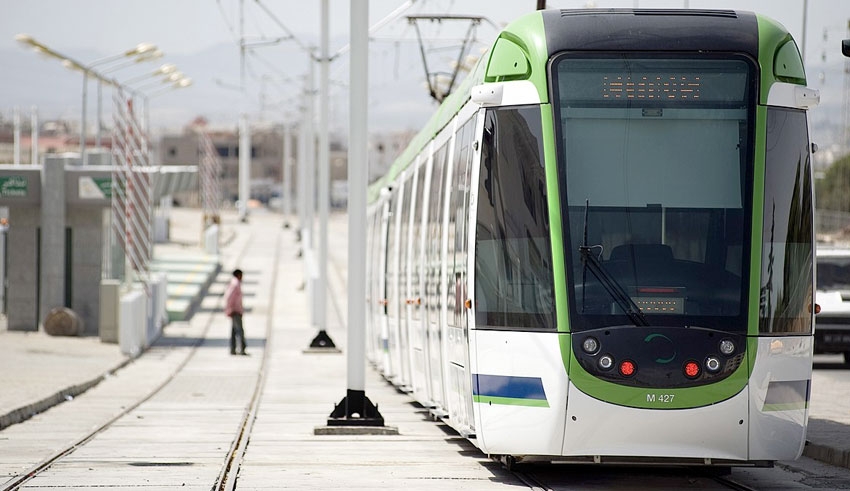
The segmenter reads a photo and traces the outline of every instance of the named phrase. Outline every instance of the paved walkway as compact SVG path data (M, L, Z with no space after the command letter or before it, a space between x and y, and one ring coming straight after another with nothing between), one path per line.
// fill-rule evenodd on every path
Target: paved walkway
M443 426L430 422L425 413L367 369L367 395L376 402L389 425L398 426L402 436L362 439L343 437L312 437L312 429L323 424L335 403L345 394L345 355L311 355L303 353L314 333L308 323L304 293L296 288L301 276L300 262L294 258L298 247L290 243L266 256L243 259L249 273L262 270L275 253L287 258L278 277L279 284L273 302L247 314L246 319L255 323L249 326L249 348L257 354L245 360L250 366L260 362L261 350L271 350L268 380L276 381L267 387L240 478L243 484L282 479L311 488L316 472L331 462L339 476L339 487L356 482L370 488L390 486L393 478L414 479L427 473L427 465L439 465L448 476L474 488L476 483L489 488L505 479L502 470L474 453L471 444L444 432ZM134 361L120 353L118 345L101 343L97 337L70 338L50 337L43 333L0 332L0 429L60 403L103 383L127 375L130 380L150 379L150 372L136 376L130 375L154 364L176 366L179 357L171 354L187 344L174 339L194 339L203 332L199 324L176 321L164 328L170 343L155 347ZM850 377L834 358L820 358L813 378L810 410L809 441L805 455L833 464L850 468ZM227 331L217 311L228 274L251 239L233 215L224 215L221 262L223 268L205 288L209 294L198 308L205 318L214 318L216 348L206 356L225 356ZM200 212L177 209L171 244L157 246L157 254L177 256L203 255L199 247ZM333 306L329 305L329 333L343 349L345 338ZM373 476L371 462L397 463L398 476ZM266 346L260 319L265 319L274 309L272 345ZM344 302L343 275L330 271L334 298ZM256 295L269 285L253 283L249 274L245 290ZM266 217L257 227L280 226L281 221ZM331 254L345 256L345 243L335 243ZM286 455L292 466L268 459L273 455ZM417 456L392 449L416 446ZM433 481L436 490L447 483ZM0 430L0 449L5 435ZM345 234L334 234L336 242ZM337 306L344 316L344 304Z

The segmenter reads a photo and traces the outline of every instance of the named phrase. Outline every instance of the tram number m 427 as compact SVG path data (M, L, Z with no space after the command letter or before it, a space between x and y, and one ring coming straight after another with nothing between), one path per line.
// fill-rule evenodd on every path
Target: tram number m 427
M675 394L661 394L648 393L646 396L646 403L657 403L661 404L672 403L675 396Z

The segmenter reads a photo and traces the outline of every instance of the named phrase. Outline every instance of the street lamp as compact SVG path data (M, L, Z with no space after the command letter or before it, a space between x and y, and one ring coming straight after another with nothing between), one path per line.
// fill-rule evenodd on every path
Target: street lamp
M40 53L60 60L66 68L83 72L83 78L80 149L82 163L86 164L86 140L87 86L89 74L93 76L98 80L98 130L96 138L96 146L100 144L101 123L100 118L100 93L102 82L111 85L115 85L114 81L104 76L104 71L95 71L93 67L124 59L130 58L130 62L111 68L111 70L116 70L130 64L151 60L163 56L162 52L154 45L150 43L141 43L131 49L118 54L102 58L86 64L52 49L27 34L22 33L15 36L16 41L31 47Z
M147 94L142 93L144 104L145 126L145 131L150 133L150 123L149 100L172 90L186 88L192 85L193 83L192 79L181 74L178 78L174 79L172 74L161 82L166 83L171 82L169 85L160 89Z
M89 65L92 67L123 59L130 58L127 62L102 70L102 74L113 72L141 62L151 61L160 58L165 54L154 45L150 43L140 43L135 48L120 54L94 61ZM102 123L102 90L103 78L98 77L97 122L97 131L95 145L98 149L101 145Z

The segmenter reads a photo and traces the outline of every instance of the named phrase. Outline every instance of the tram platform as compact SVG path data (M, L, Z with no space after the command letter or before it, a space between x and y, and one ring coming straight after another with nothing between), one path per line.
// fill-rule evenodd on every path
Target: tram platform
M294 231L283 229L280 215L259 214L240 224L234 215L223 215L224 242L220 258L222 269L204 288L205 295L190 319L168 323L161 339L134 360L121 354L117 345L101 343L97 337L52 337L42 333L0 332L0 484L28 460L44 458L91 429L95 418L109 419L133 404L129 401L167 381L184 364L191 376L186 380L174 378L175 387L152 399L153 408L138 407L136 418L155 426L157 414L187 412L183 427L138 428L141 442L131 439L125 426L121 438L103 438L115 447L90 457L96 462L125 463L130 471L145 470L134 454L157 438L164 439L158 463L169 466L167 475L145 474L148 478L172 485L182 479L188 489L207 489L202 476L216 471L220 463L211 450L229 446L235 419L243 413L255 383L265 385L249 443L239 473L240 487L261 488L284 482L291 488L436 489L487 489L512 485L507 472L446 426L436 422L406 394L399 393L367 366L366 393L398 435L314 435L346 392L345 307L345 216L333 217L330 224L331 253L338 266L329 273L331 296L342 304L328 306L328 332L342 353L316 353L306 349L316 330L310 326L302 266ZM818 358L812 382L808 443L803 455L850 469L850 378L837 358ZM221 312L221 296L234 266L245 270L246 330L249 356L230 356L228 347L229 321ZM189 242L178 245L184 254L202 254L200 247ZM200 222L200 212L181 210L183 220ZM67 476L50 481L49 472L40 485L66 484ZM264 380L256 377L265 355L269 357ZM80 463L81 483L94 477ZM255 246L261 236L269 243L264 247ZM192 466L184 465L193 455L198 459ZM209 426L190 429L194 424Z

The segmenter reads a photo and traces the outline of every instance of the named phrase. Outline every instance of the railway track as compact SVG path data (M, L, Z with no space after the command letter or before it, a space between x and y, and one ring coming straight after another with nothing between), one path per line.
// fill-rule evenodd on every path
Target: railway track
M2 484L2 491L9 491L19 489L54 466L84 447L98 436L113 427L147 402L165 390L195 357L209 334L215 315L210 315L198 337L194 339L186 356L161 383L157 385L144 396L129 404L108 420L96 426L90 431L65 446L37 464ZM231 445L225 456L218 476L210 489L221 490L234 490L241 460L248 443L265 380L264 374L269 350L264 349L259 374L248 405L237 428ZM271 288L268 294L273 298L275 291L278 266L278 255L275 255ZM244 258L252 241L250 237L237 255L237 262ZM268 315L265 328L267 343L270 343L272 316ZM220 297L216 304L216 310L220 310L222 301ZM276 239L276 247L280 242L280 234ZM274 307L274 302L270 302L270 312Z
M740 491L757 491L757 488L751 487L747 485L741 483L724 476L714 476L713 480L729 489Z
M279 254L275 254L271 286L269 295L272 300L269 305L269 311L267 315L266 332L265 337L267 345L263 352L263 357L258 378L248 407L245 411L235 438L227 454L219 476L212 489L219 491L231 491L235 489L241 463L248 445L265 384L269 355L272 351L271 346L273 329L274 297L277 285L277 275L279 267ZM280 235L278 233L275 250L277 250L280 242Z

